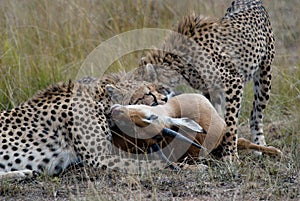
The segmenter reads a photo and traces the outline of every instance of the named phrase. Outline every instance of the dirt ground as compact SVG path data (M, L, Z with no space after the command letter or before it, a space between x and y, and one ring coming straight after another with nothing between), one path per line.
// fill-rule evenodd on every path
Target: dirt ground
M47 178L43 177L30 180L16 181L12 183L1 183L1 191L0 189L1 200L300 200L300 187L299 173L290 167L284 167L281 161L269 158L267 160L267 165L256 159L245 158L239 167L228 167L218 162L207 170L191 171L186 170L179 173L168 170L163 170L145 175L121 175L115 172L106 172L90 173L85 177L87 171L82 168L73 170L58 178Z
M16 181L4 181L0 182L0 200L223 200L300 200L299 153L295 153L287 155L283 157L273 157L269 156L255 157L254 154L247 152L240 152L240 164L229 166L222 162L209 158L204 161L199 162L198 165L191 165L188 169L178 172L168 169L159 170L154 172L148 172L141 175L122 174L118 172L103 170L88 169L84 167L72 167L63 174L58 177L53 177L41 176L34 178ZM275 142L278 137L277 133L283 125L276 124L272 124L266 127L273 133L272 137ZM291 148L292 147L284 147L283 152ZM208 165L205 170L201 164L204 164ZM242 132L248 129L246 127L242 127Z

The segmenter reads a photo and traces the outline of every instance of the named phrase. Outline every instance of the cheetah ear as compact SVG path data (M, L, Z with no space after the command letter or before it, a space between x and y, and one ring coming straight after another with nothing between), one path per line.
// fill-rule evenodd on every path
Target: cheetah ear
M142 57L139 62L139 66L145 66L147 64L146 57Z
M122 98L123 97L122 94L121 90L114 86L114 85L109 84L105 86L105 89L108 94L111 98L112 102L115 103L120 102L120 101Z
M113 95L116 90L119 90L113 85L108 84L108 85L105 86L105 88L107 92L110 96Z
M157 73L154 68L152 64L148 63L145 67L145 75L147 80L154 83L158 83L158 78Z

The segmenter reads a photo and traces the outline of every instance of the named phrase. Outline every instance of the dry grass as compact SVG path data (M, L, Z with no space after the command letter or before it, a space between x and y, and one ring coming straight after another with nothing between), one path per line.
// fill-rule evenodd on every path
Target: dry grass
M40 177L33 181L11 182L0 183L0 199L7 200L67 200L71 199L78 200L131 200L150 199L167 200L178 199L187 200L191 199L208 200L300 200L300 180L299 176L300 160L299 149L300 139L299 135L300 127L300 74L299 47L300 23L299 19L300 5L299 0L280 1L264 0L264 4L269 12L276 36L276 59L274 63L273 85L271 99L265 115L267 141L274 146L280 147L286 156L280 159L265 157L261 159L254 158L251 154L241 154L242 165L230 168L220 162L216 162L205 172L196 172L186 171L179 174L168 171L162 171L140 176L119 175L112 172L101 172L94 175L95 171L91 171L88 178L81 167L67 173L59 178ZM0 76L0 108L5 109L10 108L31 97L36 91L56 82L75 78L82 63L89 53L102 42L122 32L145 27L152 28L170 28L186 14L193 12L206 16L216 16L221 17L230 1L211 1L207 0L191 1L148 1L144 0L124 1L83 1L48 1L44 0L14 1L2 0L0 4ZM247 86L240 122L242 134L249 136L249 131L246 127L252 102L252 86ZM129 69L135 66L143 52L136 52L121 58L113 64L112 69Z

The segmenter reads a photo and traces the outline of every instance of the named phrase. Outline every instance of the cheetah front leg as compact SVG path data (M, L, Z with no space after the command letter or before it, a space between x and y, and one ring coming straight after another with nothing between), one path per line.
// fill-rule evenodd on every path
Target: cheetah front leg
M222 143L223 151L223 159L230 162L236 161L238 159L237 148L237 138L238 140L237 132L238 118L241 105L242 95L244 86L243 81L239 78L231 78L233 79L228 78L227 80L228 80L225 84L225 95L226 99L225 112L226 132Z

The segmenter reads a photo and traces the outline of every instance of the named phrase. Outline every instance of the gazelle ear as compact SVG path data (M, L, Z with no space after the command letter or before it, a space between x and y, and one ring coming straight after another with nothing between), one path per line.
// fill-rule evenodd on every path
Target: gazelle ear
M146 118L142 119L145 123L154 124L159 124L163 123L164 125L168 127L171 126L180 126L185 127L193 131L200 132L206 134L206 131L197 123L193 120L188 118L180 118L162 117L160 118L159 116L152 114L152 115Z
M182 126L194 131L204 133L206 133L206 131L197 123L193 120L188 118L167 118L167 121L169 125Z

